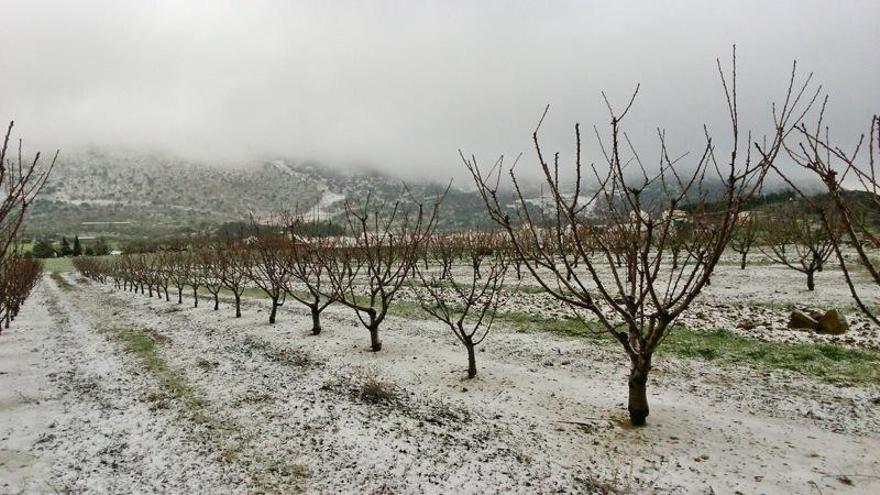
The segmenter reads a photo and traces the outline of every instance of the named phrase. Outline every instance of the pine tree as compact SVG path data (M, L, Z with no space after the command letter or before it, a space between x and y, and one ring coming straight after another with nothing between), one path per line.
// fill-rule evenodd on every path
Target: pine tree
M76 235L74 239L72 251L72 255L76 257L82 255L82 248L81 243L78 237L78 235Z
M34 245L32 249L32 255L37 258L51 258L55 256L55 251L51 243L45 240L38 240Z
M60 256L64 257L69 256L72 254L72 249L70 244L66 237L62 237L60 252Z

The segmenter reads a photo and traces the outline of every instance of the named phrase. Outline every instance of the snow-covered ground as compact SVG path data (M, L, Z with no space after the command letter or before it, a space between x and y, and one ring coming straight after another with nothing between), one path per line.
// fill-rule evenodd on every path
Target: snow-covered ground
M819 342L854 348L880 349L880 329L856 308L841 270L830 262L825 270L815 275L815 291L806 290L806 275L778 264L773 264L758 254L752 256L746 269L740 269L738 257L726 255L715 269L711 284L706 286L688 310L675 321L691 329L707 331L722 329L747 337L773 342ZM498 311L532 314L542 318L574 318L575 314L571 308L543 291L537 281L523 268L523 277L518 281L512 267L506 278L506 300ZM836 309L846 316L850 329L843 335L827 335L814 332L787 328L791 314L795 309L810 313ZM859 291L865 303L880 309L880 287L870 281L862 268L855 267L852 272ZM401 291L400 299L416 302L427 293L416 284ZM458 280L469 276L470 266L457 265L450 271ZM606 265L597 265L597 272L610 287L614 287L610 272ZM613 315L610 306L604 304L595 291L594 296L609 317ZM597 317L583 310L580 315L585 321L595 321ZM595 290L592 280L585 276L582 280L589 289ZM547 272L541 272L549 282L555 279Z
M367 352L368 335L348 309L332 306L326 311L322 335L310 336L310 315L289 301L274 326L268 326L266 300L246 300L242 319L233 319L228 302L216 313L205 300L198 308L116 291L68 274L73 290L63 290L47 276L13 326L0 336L0 492L235 493L306 491L312 493L587 493L596 491L698 493L875 493L880 491L880 387L834 387L796 374L667 357L656 360L649 388L652 411L646 428L627 428L625 407L627 366L615 349L582 339L496 328L478 356L479 376L464 381L465 355L450 333L433 322L390 318L382 329L383 351ZM817 280L817 293L808 296L789 279L765 283L759 291L740 277L766 279L767 273L726 267L700 302L705 307L756 307L755 301L767 299L766 306L844 304L845 291ZM119 331L135 331L151 337L164 368L160 374L123 346ZM364 391L376 381L389 396L375 402Z

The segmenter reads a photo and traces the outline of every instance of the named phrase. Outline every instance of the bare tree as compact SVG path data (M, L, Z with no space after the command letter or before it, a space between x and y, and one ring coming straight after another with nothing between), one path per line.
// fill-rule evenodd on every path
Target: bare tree
M216 255L212 266L215 270L214 275L233 295L235 308L235 318L241 318L241 297L245 290L249 272L248 262L245 249L241 240L233 238L221 240L215 243Z
M9 328L12 322L18 314L22 305L42 276L42 264L34 259L16 254L3 256L0 262L0 324L0 333L3 327Z
M468 258L476 278L479 279L482 277L481 268L483 260L495 252L495 236L487 232L472 231L464 234L461 238L463 255Z
M43 168L40 163L40 152L36 153L32 161L25 161L22 152L22 140L18 141L17 159L13 159L9 152L9 144L14 125L11 121L0 148L0 188L5 194L0 203L0 318L5 319L6 328L17 314L20 306L40 277L42 265L21 257L19 233L28 209L46 183L58 157L57 151L48 166Z
M173 270L171 257L172 253L166 252L161 252L149 257L149 268L151 277L156 286L158 299L161 299L163 292L165 301L170 301L169 291L169 287L171 283Z
M12 251L10 247L18 240L17 236L28 209L46 183L58 157L58 150L45 170L40 164L41 153L37 152L32 161L26 162L23 157L22 150L22 141L18 140L18 147L17 160L9 157L9 143L12 133L14 122L10 122L0 150L0 188L5 192L5 196L0 203L0 258L7 256Z
M659 131L659 171L649 174L622 126L638 94L638 86L622 110L617 110L605 99L610 115L610 130L607 140L597 136L607 171L593 165L583 167L580 125L574 128L576 150L570 179L566 180L559 152L548 158L541 146L539 134L546 110L532 136L539 166L550 195L550 212L546 217L549 230L533 212L511 166L509 175L517 201L513 212L499 198L503 156L490 170L483 172L474 157L461 157L472 175L493 220L503 228L533 277L548 293L568 304L581 319L589 315L597 321L591 326L614 337L630 360L628 411L632 425L644 425L649 412L646 389L653 354L681 313L687 309L705 286L729 240L743 203L755 193L780 151L785 136L796 126L813 100L806 92L810 78L798 85L794 68L783 105L774 106L773 134L758 143L748 135L743 146L738 120L735 55L731 79L718 67L730 116L732 139L727 160L721 157L707 129L705 147L691 162L689 174L682 162L687 156L671 158L664 131ZM675 268L663 262L671 235L679 222L669 213L687 205L691 233L688 250ZM718 197L709 197L708 180L715 179L724 186ZM524 244L520 228L532 239ZM572 244L574 252L561 255ZM585 184L586 173L595 180ZM576 257L580 268L572 267ZM595 246L595 256L589 246Z
M390 205L374 203L369 195L361 207L355 207L350 201L346 201L346 236L335 240L333 247L321 250L319 254L331 287L330 298L356 311L357 318L370 331L371 351L379 351L383 346L379 338L379 328L386 316L390 305L418 261L418 255L435 227L441 196L428 211L417 201L405 203L398 201Z
M880 172L877 161L880 156L880 116L874 115L871 119L869 132L860 136L855 146L848 151L831 141L829 128L823 119L829 98L825 97L814 127L803 124L797 126L799 141L786 146L789 157L802 168L811 172L822 181L833 209L820 209L822 223L829 235L839 228L840 236L832 236L832 247L852 296L863 313L880 326L880 316L875 308L869 306L855 285L851 267L847 265L845 254L847 245L854 251L859 263L867 272L874 285L880 285L880 267L870 251L880 246L880 235L874 226L876 212L880 210ZM799 192L805 201L817 207L813 198L806 194L783 173L777 168L790 185ZM862 191L862 202L856 199L856 194L847 194L848 187L852 193Z
M322 261L322 253L332 253L335 248L335 244L324 239L302 239L297 234L298 230L297 225L302 221L300 217L287 217L286 224L290 239L288 247L284 252L286 265L290 274L285 289L289 297L309 308L312 320L311 334L317 335L322 332L320 313L334 301L327 293L332 291L329 282L325 265Z
M765 256L805 275L807 288L812 292L815 288L815 273L821 271L825 262L832 253L834 240L839 234L836 229L826 230L823 226L821 219L824 212L814 211L807 205L792 202L777 209L762 230L762 242L759 248Z
M246 252L249 259L246 265L250 280L265 293L271 299L271 308L269 316L269 323L274 324L276 320L277 308L283 305L285 301L290 273L287 257L288 244L282 235L258 232L252 237L253 241Z
M197 309L199 302L199 297L198 290L205 284L206 272L202 264L203 260L197 251L195 252L189 252L185 254L187 270L186 273L186 283L191 287L193 298L193 307Z
M468 356L468 379L477 375L475 347L483 342L492 327L498 308L506 299L502 290L509 263L508 255L499 248L487 254L485 234L468 233L463 240L469 257L475 256L472 250L480 250L480 263L471 263L465 277L460 281L442 271L439 275L431 267L432 263L444 267L451 263L451 257L456 256L457 249L452 248L446 249L437 245L445 243L454 244L459 240L451 237L439 237L432 243L433 249L425 252L428 268L419 267L416 271L424 287L424 292L419 292L423 309L437 319L446 324L466 349ZM480 273L480 267L488 262L488 269Z
M463 245L456 235L434 235L427 244L426 248L423 253L423 259L425 268L427 271L432 260L440 265L441 272L439 276L442 280L452 276L452 269L456 261L463 256Z
M740 269L743 270L746 268L748 254L749 254L758 238L758 221L748 212L741 212L741 214L734 229L730 244L731 249L740 255Z
M186 253L167 253L166 264L169 282L177 289L177 303L182 305L183 299L183 292L190 279L190 273L192 269L189 263L190 259Z
M226 269L225 267L226 259L213 244L209 244L198 252L200 264L200 268L203 274L202 280L204 286L212 296L214 301L213 310L216 311L219 309L219 294L223 288L224 284L220 276Z

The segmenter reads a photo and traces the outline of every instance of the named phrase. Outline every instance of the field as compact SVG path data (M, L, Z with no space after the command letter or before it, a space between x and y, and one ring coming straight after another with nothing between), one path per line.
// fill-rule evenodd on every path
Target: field
M451 333L426 316L414 299L418 284L408 287L383 328L383 350L368 352L368 335L350 310L335 304L326 309L322 334L310 336L310 314L291 300L281 307L276 325L267 324L268 302L255 287L246 291L241 319L234 319L228 293L215 313L206 295L197 309L188 296L181 305L92 282L66 269L51 268L0 345L0 463L4 492L203 492L222 485L224 492L477 493L646 493L870 493L880 490L880 347L877 329L853 311L839 271L829 268L817 276L817 291L808 293L799 274L761 259L740 271L731 257L664 343L655 362L648 390L652 411L646 428L630 428L625 408L627 364L609 338L596 335L527 279L507 285L510 296L478 357L479 375L465 381L466 356ZM785 329L791 308L843 308L852 328L839 337ZM876 286L863 289L877 301Z

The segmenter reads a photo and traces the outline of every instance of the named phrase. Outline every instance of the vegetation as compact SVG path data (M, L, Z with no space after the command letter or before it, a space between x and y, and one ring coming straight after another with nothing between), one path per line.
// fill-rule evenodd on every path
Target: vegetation
M836 345L817 343L784 343L766 342L737 335L725 330L718 330L711 332L699 332L681 328L672 331L661 353L690 358L699 358L723 364L743 364L760 369L780 369L800 373L829 383L848 386L855 385L880 385L880 352L875 351L851 349Z
M880 166L880 115L874 115L871 119L867 140L865 134L861 135L855 148L848 152L830 140L830 132L824 120L828 97L826 96L814 127L801 124L796 129L801 140L787 148L789 157L799 166L821 180L826 189L827 195L823 204L803 192L782 173L791 186L800 193L801 198L814 209L820 212L821 225L844 274L847 285L859 308L876 324L880 325L880 314L857 290L843 250L845 244L849 244L855 251L858 259L874 284L880 286L880 268L872 250L880 246L880 231L878 227L880 215ZM845 191L843 180L848 176L857 183L858 192Z
M710 281L713 271L731 238L745 202L759 191L762 181L784 148L784 140L813 102L801 102L810 79L796 88L794 70L782 106L774 106L773 134L761 142L753 142L750 133L743 147L738 122L736 82L736 60L734 51L732 77L728 81L719 61L718 68L731 122L730 149L721 154L708 132L702 152L687 167L671 156L664 133L659 132L659 171L649 174L622 126L638 94L638 86L622 109L617 109L606 99L611 124L607 138L596 137L605 160L603 171L594 166L583 167L580 125L575 124L575 154L569 167L573 176L565 177L559 153L547 154L541 145L540 131L549 106L532 135L536 159L549 196L548 212L534 213L514 171L516 163L509 169L509 179L517 196L515 216L511 214L498 195L503 165L503 156L488 170L481 169L476 158L461 156L481 194L490 217L506 232L509 241L532 275L547 292L571 308L591 313L600 324L598 330L613 336L630 362L628 411L633 426L645 425L649 412L647 385L653 355L674 323ZM721 200L713 202L706 176L715 178L722 188ZM679 205L689 205L687 223L678 217ZM661 189L660 196L642 194L651 190ZM611 269L600 275L599 262ZM731 157L723 164L716 156Z
M334 303L350 308L370 334L370 350L381 351L380 327L389 314L417 318L434 317L450 329L468 353L468 377L477 375L475 349L498 321L521 329L537 329L592 339L622 353L630 363L628 411L632 425L644 425L649 414L647 384L655 353L800 372L833 383L877 383L877 353L815 344L776 344L749 339L721 330L704 334L680 327L678 319L710 282L722 254L731 246L741 255L740 268L746 268L749 253L755 246L772 259L806 273L808 287L813 290L813 277L850 229L832 231L832 210L790 206L765 209L762 216L744 214L780 153L787 152L785 140L798 126L815 99L807 92L809 80L797 86L794 71L783 104L773 112L773 134L760 142L740 142L735 79L727 79L718 63L732 126L727 164L710 136L685 176L667 148L665 135L660 133L660 171L651 176L625 136L623 125L639 89L620 111L609 103L611 124L607 139L599 140L606 159L605 169L582 167L580 127L576 124L573 175L562 174L559 154L549 157L541 145L540 130L546 111L533 134L535 153L549 199L538 206L510 170L511 197L500 190L503 159L483 171L474 157L461 156L475 183L489 218L500 231L444 231L438 228L444 190L432 206L406 188L400 198L386 203L368 195L362 203L348 198L335 221L317 221L302 212L263 224L230 224L219 235L141 243L122 256L109 258L75 257L72 263L86 277L126 290L169 300L169 287L175 287L181 304L185 287L192 288L195 306L202 287L212 294L218 310L222 290L232 295L236 317L240 317L242 295L257 292L270 302L269 323L276 323L277 309L290 298L311 309L313 335L321 334L320 311ZM498 312L499 305L509 292L503 282L511 265L520 281L524 269L539 286L519 289L524 292L544 291L591 320L549 320L540 316ZM399 301L403 286L417 294L419 302Z
M416 272L423 285L422 309L428 314L447 325L466 350L468 355L468 379L477 375L475 349L486 337L491 329L500 305L505 299L501 290L509 264L508 256L496 240L495 236L471 232L463 235L438 237L424 252L423 265L417 264ZM467 274L461 281L451 275L450 268L460 256L469 260ZM432 264L439 264L442 268L439 275L430 269ZM480 270L485 260L490 266Z
M43 265L30 257L24 255L21 246L20 234L27 212L46 183L57 158L58 152L45 169L41 165L39 151L32 160L26 162L21 152L21 140L19 142L17 159L13 159L9 145L14 123L10 122L0 148L0 189L6 193L0 204L0 333L3 327L8 328L19 313L21 306L42 276Z

